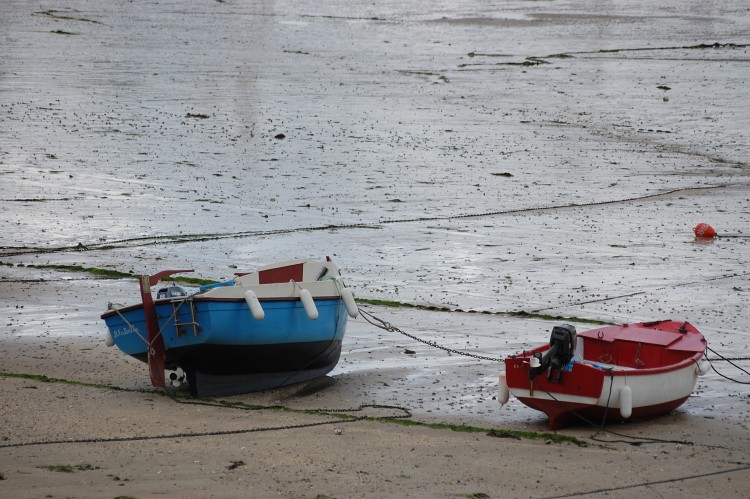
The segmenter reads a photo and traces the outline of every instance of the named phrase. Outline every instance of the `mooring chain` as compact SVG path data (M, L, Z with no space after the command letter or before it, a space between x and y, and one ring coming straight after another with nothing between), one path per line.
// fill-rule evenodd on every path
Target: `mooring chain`
M742 273L726 274L707 278L700 280L679 283L658 287L648 291L640 291L621 295L607 296L602 298L580 301L573 303L564 304L532 310L533 313L538 313L546 311L583 305L631 297L661 291L668 290L679 287L686 287L713 281L749 276L750 272L740 272Z
M90 251L100 249L113 249L121 247L126 247L130 244L153 245L165 242L182 243L224 239L283 234L298 232L367 228L377 228L378 225L437 221L517 214L529 212L600 206L638 201L663 196L668 196L679 192L720 188L727 187L723 184L716 185L681 188L628 198L582 203L571 203L567 204L491 211L479 213L469 213L454 215L383 220L371 223L360 223L292 228L263 231L250 231L231 233L216 233L150 236L144 236L90 244L86 245L79 243L77 245L42 249L11 247L0 247L0 251L14 249L19 251L0 254L0 256L15 256L73 251Z
M396 332L416 341L427 345L431 347L443 350L449 353L474 358L480 360L484 360L494 362L502 362L502 358L497 358L475 354L439 345L438 343L420 338L404 331L397 327L367 312L360 306L359 310L365 320L374 326L389 332Z
M173 439L193 437L214 436L232 435L239 434L302 428L327 425L337 423L345 424L343 423L353 422L359 420L354 418L349 420L338 420L292 425L232 430L200 432L179 433L145 436L135 436L61 440L49 440L0 445L0 448L12 448L41 445L74 444L105 443L139 441L166 439Z
M320 426L351 423L370 419L385 420L410 418L413 414L406 408L398 406L375 404L363 404L356 408L336 409L320 409L300 410L301 413L333 416L337 414L346 415L347 419L338 418L333 420L277 426L232 430L223 430L200 432L187 432L146 436L134 436L61 440L48 440L16 443L12 444L0 444L0 448L13 448L42 445L73 444L104 443L140 441L211 436L220 436L299 429ZM243 410L269 410L278 409L278 406L263 407L265 406L250 407L236 406L207 401L187 401L171 396L173 402L189 405L202 405L224 409L231 408ZM345 414L349 413L360 412L366 408L395 410L402 411L402 414L374 417L365 415L357 416Z

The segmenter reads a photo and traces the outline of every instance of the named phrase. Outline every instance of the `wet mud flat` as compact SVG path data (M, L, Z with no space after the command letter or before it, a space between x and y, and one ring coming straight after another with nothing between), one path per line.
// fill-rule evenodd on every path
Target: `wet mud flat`
M261 4L229 1L101 5L81 0L54 7L11 1L0 5L0 337L3 371L120 387L112 393L36 380L2 377L5 419L19 426L0 435L7 444L70 438L68 418L81 419L69 406L80 408L95 436L118 426L117 436L149 434L131 419L121 427L114 412L95 422L96 407L83 403L88 397L122 408L125 399L179 414L181 407L135 390L149 389L144 366L103 347L101 315L108 301L128 302L137 298L135 281L102 275L99 271L139 274L170 268L194 268L196 277L219 280L279 259L333 256L358 298L422 307L362 306L406 332L455 350L498 359L547 340L552 326L564 320L586 330L590 321L688 320L701 330L714 350L729 358L746 359L750 348L749 133L750 16L743 2L631 2L615 5L524 2L429 4L417 2ZM365 403L405 407L417 422L545 432L545 418L513 401L501 409L494 399L498 363L450 353L358 320L350 321L341 361L327 383L314 388L233 397L231 402L307 409L356 408ZM315 440L303 432L284 439L262 493L379 496L419 491L493 494L502 484L464 468L449 471L457 461L473 461L472 448L493 463L512 439L443 436L443 430L355 422L357 439L344 446L351 457L363 442L409 440L428 470L404 472L411 451L405 452L398 471L370 453L371 468L348 468L339 477L330 461L317 477L303 473L312 463L289 458L296 443ZM659 494L700 493L697 464L705 452L702 473L742 468L750 391L722 376L746 381L744 373L719 360L681 409L654 421L615 428L620 433L675 441L648 445L604 444L614 462L633 464L618 486L684 478ZM18 495L35 495L27 477L52 483L63 475L37 466L59 464L105 466L105 462L80 462L79 446L19 447L23 472L15 473L11 458L0 460L1 487L16 483ZM215 450L213 466L204 466L194 449L167 467L175 481L194 465L199 489L223 482L222 492L238 494L247 475L248 449L230 456ZM64 478L71 495L80 495L80 480L91 475L104 491L130 489L123 469L150 476L134 496L163 491L146 468L137 468L135 444L113 442L108 450L119 455L113 471L80 470ZM512 489L520 497L596 490L602 484L564 482ZM25 394L50 407L45 434L23 424ZM150 464L201 441L187 436L171 449L148 448ZM714 482L731 497L747 471L731 471ZM603 455L555 447L555 453L586 466ZM713 241L694 240L691 228L705 220L721 235ZM175 434L206 430L199 424L174 420L166 425ZM212 408L225 430L248 420ZM664 477L646 473L665 455L674 460ZM549 446L512 448L532 462ZM561 433L590 441L594 429L581 427ZM453 480L429 488L427 477L441 473ZM343 442L330 426L323 435L333 447ZM284 463L302 474L284 477ZM57 461L41 457L52 447ZM166 424L144 409L157 426ZM273 440L257 444L273 450Z

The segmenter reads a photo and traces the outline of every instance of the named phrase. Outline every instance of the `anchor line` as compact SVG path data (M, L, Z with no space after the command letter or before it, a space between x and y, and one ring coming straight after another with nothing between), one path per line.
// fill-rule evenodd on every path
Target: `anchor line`
M117 249L138 246L185 243L235 238L256 237L302 232L311 232L329 230L360 229L365 228L379 228L379 225L453 220L485 217L576 208L603 206L644 200L659 197L672 195L680 192L724 188L726 184L680 188L638 196L628 198L580 203L573 203L535 207L500 210L478 213L468 213L453 215L382 220L371 223L360 223L316 226L258 231L247 231L231 233L215 233L151 236L145 236L84 245L80 241L77 245L38 249L21 247L0 247L0 251L7 250L15 250L0 255L7 257L38 254Z
M603 443L621 443L636 446L652 443L669 443L694 446L695 443L689 441L661 439L648 437L636 437L612 430L606 426L606 416L609 409L612 393L612 388L614 380L612 369L608 369L608 374L610 378L610 387L604 414L600 424L595 423L567 405L569 404L560 400L542 386L535 384L536 389L544 391L552 400L561 405L566 407L572 414L586 424L596 429L596 433L589 437L591 440ZM599 437L599 433L606 433L631 440L607 440ZM726 448L722 446L708 445L703 446L713 448Z
M338 419L332 420L279 426L198 432L185 432L145 436L131 436L100 438L92 438L61 440L46 440L5 444L0 444L0 449L47 445L103 443L140 441L231 435L307 428L326 425L350 423L367 420L384 420L407 419L412 417L411 413L406 407L376 404L363 404L356 408L340 409L317 409L301 411L310 414L333 416L338 415ZM278 408L274 406L264 407L249 407L229 406L219 403L182 401L175 397L171 397L174 402L189 405L203 405L225 409L230 408L245 410L262 410L267 409L272 410ZM403 413L389 416L376 417L363 415L358 416L346 414L360 412L367 408L395 410ZM348 419L341 419L342 415Z
M650 293L668 290L679 287L687 287L695 285L702 284L706 282L750 276L750 272L741 272L739 273L727 274L706 278L702 280L677 283L665 286L661 286L648 291L640 291L621 295L607 296L603 298L594 299L559 305L532 310L533 313L540 313L545 311L571 307L620 299L627 298Z
M497 358L479 355L443 346L435 342L423 339L406 332L382 319L379 318L364 310L360 306L360 312L367 322L380 329L390 332L396 332L414 340L422 343L434 348L440 349L449 353L474 358L480 360L484 360L494 362L502 362L502 358Z
M723 378L729 381L740 384L750 385L750 381L741 381L730 377L718 371L712 363L718 360L727 361L731 365L746 374L750 376L750 371L747 370L732 362L732 360L748 360L748 358L741 358L737 359L727 358L723 356L714 350L709 347L706 347L706 350L719 357L719 359L710 359L706 356L704 356L711 366L711 369L717 374Z
M643 487L651 487L656 485L680 482L692 479L702 478L743 471L750 469L750 465L744 465L738 467L699 474L690 475L668 479L640 483L613 487L561 495L553 496L548 496L543 499L556 499L585 496L586 495L601 495L607 492L612 492Z
M161 336L164 330L171 320L175 320L176 323L176 317L179 310L184 303L189 300L192 300L192 297L184 300L180 300L179 304L174 310L171 316L167 320L161 327L158 332L154 337L152 341L148 341L139 331L135 326L126 319L118 309L113 309L117 314L128 326L132 331L136 333L139 338L145 343L150 351L154 341Z

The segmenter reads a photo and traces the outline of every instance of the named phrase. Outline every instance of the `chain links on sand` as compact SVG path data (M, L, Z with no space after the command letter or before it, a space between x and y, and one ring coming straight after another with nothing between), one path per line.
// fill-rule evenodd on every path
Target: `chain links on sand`
M389 332L397 332L418 342L420 342L434 348L440 349L452 354L470 357L480 360L484 360L494 362L502 362L503 359L494 357L484 356L458 350L440 345L432 341L426 340L410 334L362 309L361 305L359 310L365 320L374 326Z

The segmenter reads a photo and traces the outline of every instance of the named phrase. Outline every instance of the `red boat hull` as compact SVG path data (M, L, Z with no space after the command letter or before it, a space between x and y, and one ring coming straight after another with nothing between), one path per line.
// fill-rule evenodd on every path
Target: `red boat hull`
M530 362L535 353L544 353L550 346L545 345L505 360L506 369L504 380L510 393L527 406L545 413L549 420L549 428L553 430L580 423L599 425L605 422L646 419L674 410L686 401L694 388L698 375L706 371L706 367L701 360L706 347L705 339L691 324L672 321L609 326L577 334L577 352L573 362L563 371L560 379L543 373L530 379Z

